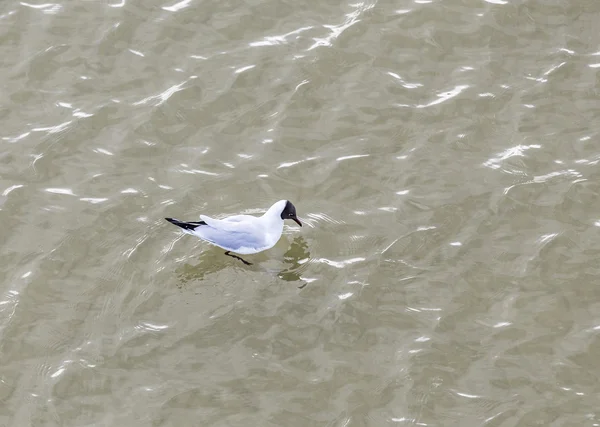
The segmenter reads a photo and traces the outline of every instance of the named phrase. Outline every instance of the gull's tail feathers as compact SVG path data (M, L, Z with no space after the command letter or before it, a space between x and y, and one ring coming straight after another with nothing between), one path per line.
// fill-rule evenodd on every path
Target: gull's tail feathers
M195 230L198 226L206 225L206 222L202 221L194 222L185 222L172 218L165 218L167 221L185 230L191 231Z

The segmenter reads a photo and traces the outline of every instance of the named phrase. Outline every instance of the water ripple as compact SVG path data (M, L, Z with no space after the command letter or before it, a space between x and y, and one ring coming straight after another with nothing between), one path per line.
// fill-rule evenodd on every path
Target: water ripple
M51 3L39 4L32 4L24 2L19 2L20 5L34 9L41 10L43 13L52 15L55 14L59 13L59 12L63 7L62 5L58 4Z
M182 0L170 6L163 6L162 9L171 12L176 12L183 9L187 8L190 4L192 0Z

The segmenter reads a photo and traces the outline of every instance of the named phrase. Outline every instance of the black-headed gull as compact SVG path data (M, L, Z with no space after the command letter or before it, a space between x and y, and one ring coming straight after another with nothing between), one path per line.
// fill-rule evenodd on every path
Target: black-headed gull
M247 265L252 265L240 257L229 253L234 252L241 254L254 254L272 248L278 241L282 234L285 219L290 219L302 226L296 214L296 208L290 201L280 200L271 206L266 213L259 217L248 215L236 215L220 219L216 219L200 214L201 221L193 222L185 222L170 218L164 218L175 225L182 228L185 232L226 250L225 254L240 260Z

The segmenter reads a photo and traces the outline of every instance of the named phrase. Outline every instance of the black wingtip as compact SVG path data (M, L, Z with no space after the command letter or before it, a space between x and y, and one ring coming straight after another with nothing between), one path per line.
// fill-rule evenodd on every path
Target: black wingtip
M207 224L203 221L195 222L185 222L172 218L165 218L167 221L183 229L188 230L193 230L202 225L206 225Z

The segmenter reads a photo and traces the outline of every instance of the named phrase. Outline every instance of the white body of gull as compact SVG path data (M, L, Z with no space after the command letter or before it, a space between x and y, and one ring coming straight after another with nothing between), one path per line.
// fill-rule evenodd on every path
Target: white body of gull
M296 215L295 205L286 200L280 200L271 206L266 213L259 217L248 215L236 215L220 219L215 219L205 215L200 215L201 221L193 222L186 222L171 218L164 219L181 228L187 233L226 250L225 254L241 260L248 265L252 264L229 252L234 252L240 254L254 254L272 248L278 241L282 234L285 219L290 219L302 226Z

